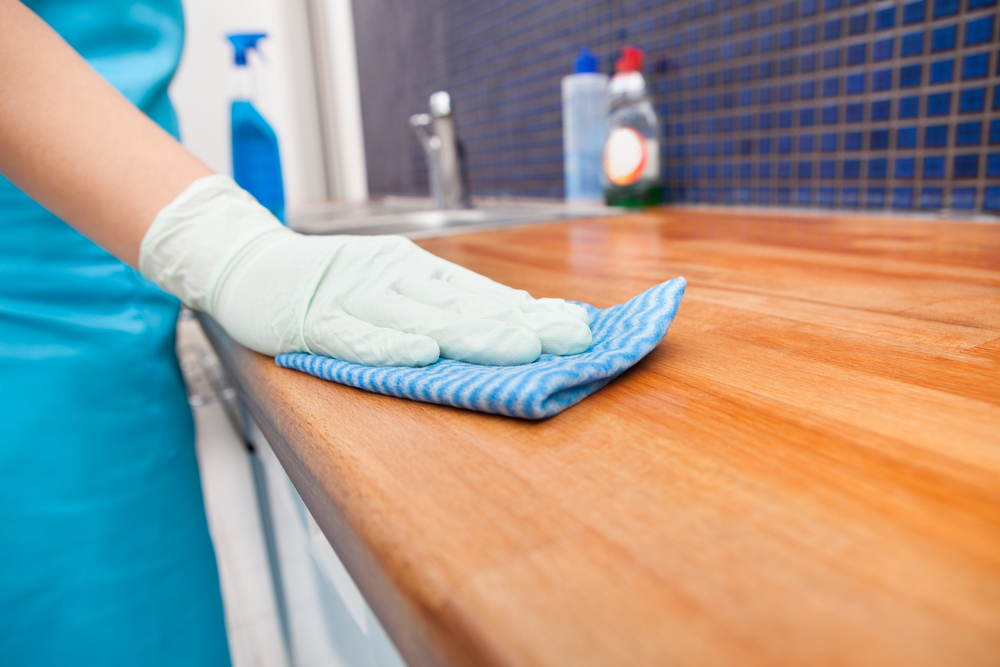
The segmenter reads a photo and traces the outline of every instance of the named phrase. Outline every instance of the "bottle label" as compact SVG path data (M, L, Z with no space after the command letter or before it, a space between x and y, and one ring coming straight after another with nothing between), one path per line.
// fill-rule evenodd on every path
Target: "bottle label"
M645 137L635 129L626 125L615 129L611 132L606 142L603 158L604 171L609 181L616 186L626 186L635 183L642 177L648 162L648 149Z

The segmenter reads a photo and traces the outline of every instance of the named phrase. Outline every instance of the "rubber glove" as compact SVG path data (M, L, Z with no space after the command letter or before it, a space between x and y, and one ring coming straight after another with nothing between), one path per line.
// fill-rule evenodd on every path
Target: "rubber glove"
M261 353L307 352L372 366L425 366L441 357L486 365L529 364L543 353L565 355L586 351L592 342L587 310L559 299L536 299L430 254L401 236L302 236L285 227L228 177L216 175L199 179L160 212L140 243L140 273L193 308L209 313L238 342Z

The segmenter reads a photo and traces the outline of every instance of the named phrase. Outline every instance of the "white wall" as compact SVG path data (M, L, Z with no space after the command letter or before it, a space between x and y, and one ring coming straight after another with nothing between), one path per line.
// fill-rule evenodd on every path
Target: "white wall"
M367 197L363 148L361 144L361 117L349 0L184 0L186 39L184 55L169 92L179 115L182 142L214 170L231 175L230 132L230 105L232 93L233 50L224 34L234 32L266 32L270 36L260 42L263 58L251 57L250 64L256 75L256 102L260 111L276 131L280 146L287 203L291 206L336 197L363 199ZM321 131L320 100L314 73L308 2L330 9L323 14L323 24L334 23L340 36L335 45L326 41L320 48L326 59L339 58L323 65L335 103L323 107L338 116L326 119L327 132ZM335 161L331 170L325 166L324 151L327 163Z

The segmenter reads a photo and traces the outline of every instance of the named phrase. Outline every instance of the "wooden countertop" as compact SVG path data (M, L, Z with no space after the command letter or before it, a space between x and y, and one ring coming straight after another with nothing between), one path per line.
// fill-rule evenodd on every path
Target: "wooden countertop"
M372 395L278 367L208 327L222 361L308 506L410 665L570 666L711 665L1000 665L1000 225L669 209L635 216L558 223L430 240L420 245L450 260L538 296L559 296L609 307L678 274L689 279L687 294L665 342L613 384L554 418L536 423Z

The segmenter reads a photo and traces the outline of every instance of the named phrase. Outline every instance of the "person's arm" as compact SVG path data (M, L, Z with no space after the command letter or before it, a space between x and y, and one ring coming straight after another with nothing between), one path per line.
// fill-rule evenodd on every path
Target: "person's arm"
M442 357L490 365L528 364L543 354L574 354L590 346L589 316L583 308L555 299L536 299L436 257L400 237L306 237L287 229L228 177L215 175L96 74L52 29L16 0L0 0L0 172L49 210L188 305L210 314L239 342L261 353L313 352L368 365L424 366Z
M97 74L56 32L17 0L0 0L0 172L36 201L132 267L138 266L139 245L154 217L196 179L213 173Z

